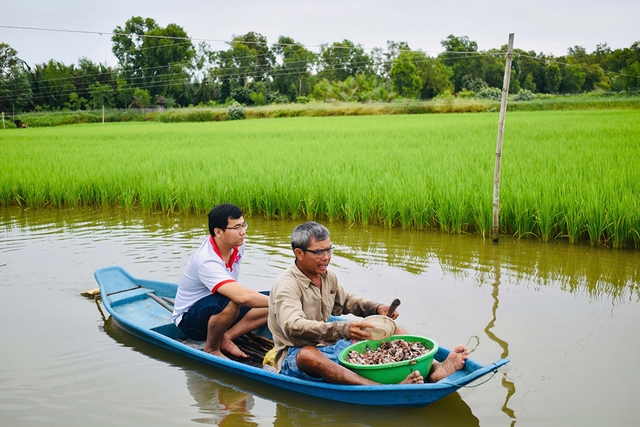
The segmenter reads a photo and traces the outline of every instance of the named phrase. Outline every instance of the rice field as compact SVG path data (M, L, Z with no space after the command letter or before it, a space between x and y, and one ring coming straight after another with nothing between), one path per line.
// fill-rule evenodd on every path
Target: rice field
M246 216L344 222L352 224L421 229L439 229L445 232L490 235L498 114L407 115L270 119L201 123L115 123L0 131L0 204L37 208L44 207L111 206L170 214L207 212L218 202L232 202L242 207ZM640 248L640 111L634 110L508 112L506 120L501 169L500 222L501 234L537 238L543 241L563 240L617 248Z

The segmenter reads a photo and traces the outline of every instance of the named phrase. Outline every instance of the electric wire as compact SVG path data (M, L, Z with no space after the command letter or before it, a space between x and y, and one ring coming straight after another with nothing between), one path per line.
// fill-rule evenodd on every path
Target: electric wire
M242 66L219 67L215 65L227 60L237 63L247 59L255 59L256 55L220 58L231 51L213 51L214 56L213 63L207 61L211 66L203 71L209 75L213 74L215 79L265 79L312 73L315 68L316 76L336 71L341 71L345 68L338 63L333 67L325 65L332 62L343 60L341 56L331 57L321 57L322 51L329 49L348 49L361 48L361 45L351 45L345 46L323 44L315 47L321 47L321 53L316 61L284 61L278 65L276 58L261 70L249 71L238 71ZM183 63L175 63L153 67L138 68L132 76L123 68L113 68L106 72L77 76L70 76L53 79L42 79L43 83L62 83L68 80L72 83L79 78L100 77L104 82L106 76L127 74L128 82L119 88L126 89L138 88L145 89L155 88L174 81L176 77L184 78L180 85L203 84L209 80L205 78L198 82L194 76L202 71L191 61ZM168 39L176 42L168 45L136 47L137 51L152 49L173 48L189 44L193 49L193 40L205 42L222 42L232 46L236 43L248 45L255 44L263 46L269 44L262 41L249 41L236 37L231 41L215 39L196 39L185 37L130 34L126 33L73 30L1 25L0 28L40 31L49 31L135 37L139 38ZM448 51L440 52L437 58L428 57L422 61L414 59L415 63L446 59L447 62L474 56L504 56L506 52L494 49L486 52L470 51ZM376 68L384 70L390 66L395 58L384 61L365 60L360 62L349 61L350 68ZM34 95L33 99L65 96L75 92L79 95L89 94L88 88L78 94L78 90L71 89L56 92ZM545 57L541 58L521 53L513 54L548 63L555 63L562 66L575 65L588 69L589 65L568 63ZM295 43L271 43L272 49L276 46L285 47L289 46L305 48L313 46ZM181 68L177 72L153 74L153 70L169 69L173 67ZM603 70L606 75L634 77L638 76L617 72ZM3 85L10 90L22 84ZM12 98L0 96L0 102ZM187 69L193 71L188 81ZM298 62L305 67L296 68ZM421 52L426 55L424 51L419 50L414 52ZM39 71L37 65L34 74Z

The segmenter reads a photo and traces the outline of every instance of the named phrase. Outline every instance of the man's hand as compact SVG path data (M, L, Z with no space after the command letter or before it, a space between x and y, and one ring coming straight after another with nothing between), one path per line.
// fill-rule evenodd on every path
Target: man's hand
M376 326L372 324L367 322L354 321L349 323L349 332L351 339L360 341L373 339L369 330Z
M382 304L377 307L377 312L379 315L388 316L388 312L391 306ZM398 318L399 314L397 310L396 309L390 317L390 318L394 320Z

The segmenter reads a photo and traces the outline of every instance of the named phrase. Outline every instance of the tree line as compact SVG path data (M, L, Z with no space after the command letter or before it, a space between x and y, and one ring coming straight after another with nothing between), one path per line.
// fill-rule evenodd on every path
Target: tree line
M290 37L281 35L275 43L269 44L263 35L254 32L233 36L224 50L214 50L205 42L194 45L183 28L174 23L161 28L154 19L137 16L115 28L111 39L118 66L111 67L82 58L75 64L68 65L53 59L31 67L19 58L18 52L6 43L0 43L0 111L17 112L111 108L143 108L161 100L169 107L226 105L235 101L243 105L336 100L351 102L389 101L400 98L426 100L441 96L478 97L500 97L504 72L505 46L480 52L476 42L465 36L450 35L440 42L444 50L433 58L421 50L412 49L406 42L388 41L386 48L374 48L367 52L362 45L346 40L321 45L315 52ZM565 56L556 56L514 49L509 93L532 97L536 94L573 94L595 91L640 92L640 40L627 48L612 50L605 42L589 53L581 45L570 48Z

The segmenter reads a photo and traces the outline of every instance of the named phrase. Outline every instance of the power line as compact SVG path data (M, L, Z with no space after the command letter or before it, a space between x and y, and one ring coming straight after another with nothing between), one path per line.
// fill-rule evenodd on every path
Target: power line
M236 43L262 45L281 46L285 47L290 46L301 46L307 48L324 48L329 47L335 49L349 49L361 47L364 50L371 50L375 48L366 48L358 44L351 46L342 46L335 43L331 45L326 44L314 45L309 45L296 42L292 43L270 43L259 41L248 41L240 38L243 36L234 37L232 40L227 40L207 38L197 38L141 34L120 32L100 31L60 29L35 27L4 25L0 25L0 28L36 31L44 31L68 33L87 34L105 36L103 35L114 36L129 36L133 37L178 40L223 43L230 44ZM441 53L446 51L425 51L423 52Z
M216 79L234 79L247 78L254 79L268 74L268 77L276 78L290 76L297 76L301 74L310 73L312 67L307 66L298 68L294 67L281 68L275 67L268 70L238 71L238 67L213 67L208 70L214 72ZM132 76L127 79L125 85L121 86L122 89L140 88L142 89L162 86L162 82L173 82L175 77L186 77L184 70L176 72ZM70 83L79 78L97 77L108 78L111 82L119 76L112 75L118 71L110 68L108 72L83 75L62 77L54 79L44 79L33 82L38 85L47 85L51 83ZM87 90L77 90L78 88L37 95L33 98L41 99L53 96L65 96L75 93L79 95L91 93ZM353 67L378 66L392 65L393 59L383 61L376 62L360 61L362 62L353 61L348 64ZM333 67L327 66L321 68L318 73L338 71L343 71L339 64ZM141 72L166 69L170 66L163 66L140 68ZM437 59L428 57L423 60L413 60L415 64L433 61ZM184 67L193 65L191 63L177 63L169 65ZM198 83L192 80L180 82L180 84ZM473 52L462 52L477 55L484 55L483 53ZM21 85L17 83L13 85L5 85L5 87L17 87ZM297 64L306 65L305 61L293 61ZM453 59L467 56L465 55L454 55ZM0 100L11 99L7 97L1 98ZM42 92L48 92L45 87ZM147 84L147 80L153 81ZM250 56L239 59L246 59Z
M203 67L204 72L213 71L214 81L218 79L255 79L260 77L275 78L311 73L316 67L316 75L325 72L340 71L345 69L338 64L334 66L322 66L323 63L344 59L338 56L330 57L317 56L317 61L289 61L281 63L269 63L266 69L251 71L250 67L244 71L237 71L242 66L216 67L216 61L219 65L226 58L221 58L220 54L231 52L227 51L211 51L217 57L212 61L206 60L210 67ZM137 70L144 75L129 76L125 85L119 87L124 89L161 87L169 83L174 82L176 77L185 79L175 84L203 84L204 80L198 82L195 73L201 71L192 62L176 63L152 67L144 67ZM168 45L139 47L135 50L147 49L168 48L188 44L192 46L192 39L187 37L153 36L123 33L107 33L91 31L67 30L60 30L41 28L8 26L0 25L0 28L12 28L30 30L55 31L80 33L120 35L177 40L185 41ZM431 58L424 51L418 50L408 52L422 52L426 57L423 61L412 59L414 63L426 62L445 58L452 61L467 57L480 56L504 56L506 52L494 49L489 51L444 51L436 58ZM72 82L78 78L85 79L96 76L109 79L111 84L123 70L107 68L106 72L41 80L46 84L68 81ZM391 65L395 58L380 61L376 61L369 55L369 60L357 61L347 61L347 65L353 67L387 67ZM82 90L74 89L52 92L36 95L35 99L43 99L48 97L65 96L75 92L79 95L90 94L88 89ZM564 66L573 64L556 61L551 58L537 57L520 53L515 54L538 61L553 62ZM179 67L183 69L176 72L145 75L150 71L166 69L172 67ZM232 62L255 58L255 55L239 56L231 56L227 58ZM252 42L236 37L234 41L244 44L266 44L262 42ZM637 76L609 71L604 71L608 75L615 75L633 77ZM272 46L306 46L299 43L284 44L276 43ZM194 70L188 81L185 68ZM330 46L334 48L346 48L351 49L359 47L355 46ZM221 41L213 39L198 39L204 41ZM5 87L18 87L19 83L15 85L5 85ZM585 68L590 67L585 64L578 64ZM0 97L4 101L10 97ZM299 63L301 68L295 68ZM324 48L328 45L320 45Z

